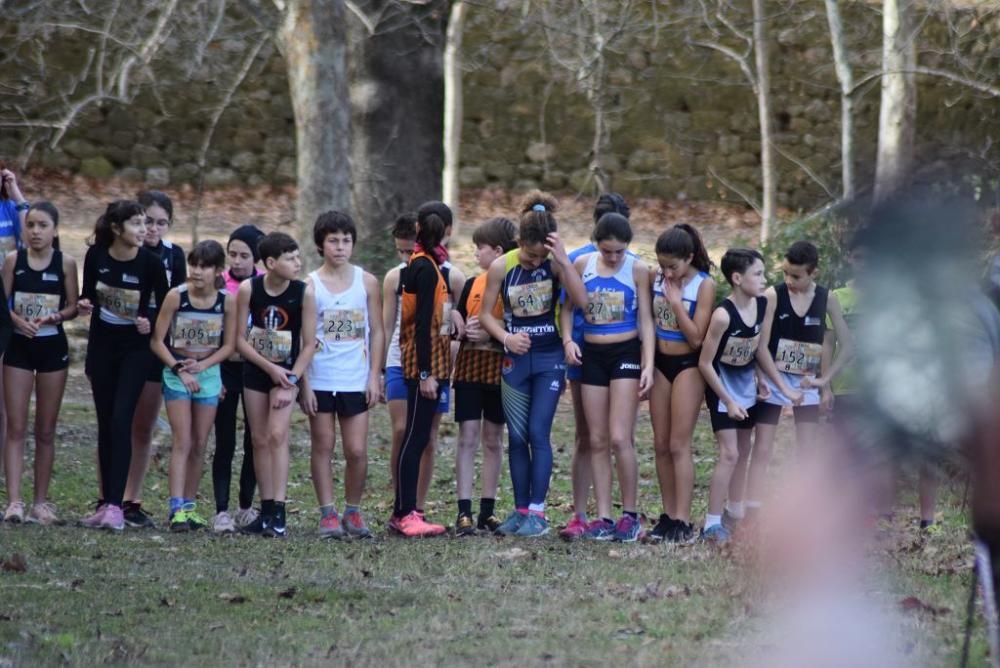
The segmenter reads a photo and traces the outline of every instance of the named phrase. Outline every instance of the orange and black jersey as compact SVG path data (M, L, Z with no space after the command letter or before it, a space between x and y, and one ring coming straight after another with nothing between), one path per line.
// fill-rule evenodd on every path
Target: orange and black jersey
M401 278L404 286L401 303L400 344L404 376L409 381L418 380L421 372L426 372L440 381L446 381L450 376L450 306L447 285L436 261L427 253L421 252L413 255Z
M501 369L503 354L502 343L491 337L483 342L462 341L456 361L453 384L457 386L464 385L499 385L501 381ZM457 307L464 320L480 314L488 274L485 272L467 281ZM503 318L503 302L498 297L494 306L493 315L500 322Z

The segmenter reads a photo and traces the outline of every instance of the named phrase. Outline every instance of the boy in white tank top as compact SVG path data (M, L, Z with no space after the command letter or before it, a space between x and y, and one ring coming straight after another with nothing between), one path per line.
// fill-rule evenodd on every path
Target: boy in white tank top
M357 235L355 224L347 213L327 212L318 217L314 227L314 240L324 265L309 275L308 280L315 292L317 308L317 349L303 382L300 403L310 422L311 446L311 473L320 509L319 536L326 538L366 538L372 536L362 517L360 506L367 475L368 410L382 399L380 371L385 345L378 281L375 277L349 262ZM345 507L343 519L337 513L333 499L332 455L336 438L336 419L338 415L345 461Z

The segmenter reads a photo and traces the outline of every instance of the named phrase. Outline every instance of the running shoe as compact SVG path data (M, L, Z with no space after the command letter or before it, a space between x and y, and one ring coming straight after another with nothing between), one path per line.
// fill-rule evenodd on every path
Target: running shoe
M614 539L615 531L615 525L612 521L598 518L592 521L587 525L587 529L584 537L589 540L604 541L610 541Z
M661 542L667 540L671 540L671 536L675 532L678 521L673 519L668 514L664 513L660 515L656 525L645 535L650 542Z
M248 508L241 508L235 513L234 520L237 527L242 528L251 524L259 518L259 513L253 506Z
M169 527L170 531L175 533L186 532L192 529L189 520L188 512L182 507L174 512L171 516L169 522Z
M344 537L345 533L339 517L335 512L320 519L318 533L321 538L340 539Z
M56 513L54 504L47 502L37 503L33 504L26 518L26 523L38 524L44 526L48 526L60 524L59 518Z
M543 516L533 512L527 515L514 535L518 537L539 537L548 534L550 529L548 520Z
M264 519L264 529L262 533L263 537L278 538L284 538L287 536L286 513L284 504L276 507L272 516Z
M641 522L637 519L627 514L623 514L615 526L613 540L620 542L635 542L639 539L641 532Z
M124 523L131 528L154 528L155 524L151 515L144 510L139 503L133 502L125 502L123 510Z
M727 543L731 538L731 531L721 524L719 524L702 530L701 535L701 540L705 542L711 542L719 545Z
M80 525L86 528L100 528L104 516L108 507L106 504L100 504L93 514L85 517L79 521Z
M116 532L120 532L124 530L125 526L124 514L122 508L114 505L108 504L99 524L99 528Z
M254 520L247 524L241 526L239 530L242 533L250 535L262 535L270 520L262 514L258 513Z
M361 513L359 512L349 512L345 514L343 524L347 534L353 538L362 539L372 538L372 533L367 526Z
M587 524L579 513L574 513L568 524L559 531L559 535L563 540L571 541L579 539L583 537L587 530Z
M25 520L25 507L23 501L14 501L8 505L4 512L4 521L15 523L23 523Z
M444 526L435 524L429 523L415 511L411 511L408 515L398 519L397 524L397 529L402 536L410 538L419 537L429 537L443 534L446 530Z
M227 511L220 511L213 517L212 524L212 531L215 533L234 533L237 529L235 521Z
M511 512L505 520L495 529L494 533L498 535L513 535L517 533L525 519L526 515L516 510Z
M187 516L187 520L189 525L192 530L198 530L206 528L210 525L207 520L196 511L196 504L190 503L185 505L185 509Z
M456 536L471 536L476 534L476 525L471 514L463 514L458 515L456 520L454 532Z
M490 533L494 533L501 524L501 520L494 515L485 516L480 514L477 519L477 530Z
M920 533L926 536L932 536L939 535L942 531L940 524L932 520L920 520Z
M675 543L689 543L693 541L695 536L693 524L674 519L675 524L672 531L668 536L667 541Z

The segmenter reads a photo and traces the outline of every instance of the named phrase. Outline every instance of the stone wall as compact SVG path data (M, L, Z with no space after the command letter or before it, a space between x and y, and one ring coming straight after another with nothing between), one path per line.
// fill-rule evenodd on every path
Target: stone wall
M733 190L756 194L760 186L758 125L754 95L736 65L715 52L686 45L674 33L654 47L644 38L623 46L609 59L610 147L601 164L615 188L629 196L701 199L738 199ZM579 191L592 187L588 182L593 116L586 99L546 56L539 30L512 24L500 25L494 11L475 7L470 13L465 42L466 67L461 182L466 187L541 187L558 191ZM779 204L794 209L810 209L840 190L839 99L822 2L804 2L792 23L777 19L771 30L776 144L788 157L778 155ZM35 149L34 162L99 177L116 175L157 186L197 180L196 160L211 110L220 90L208 71L199 77L162 86L159 95L171 97L173 113L165 116L149 94L127 108L111 105L87 112L55 150ZM205 180L208 186L292 182L295 176L294 122L281 56L272 51L254 70L222 118L209 151ZM923 165L980 156L972 168L987 172L1000 162L1000 102L937 79L920 78L917 150ZM868 3L849 3L846 8L854 70L858 79L879 67L880 16ZM876 78L858 95L856 129L859 184L870 182L877 135L879 86ZM1000 72L1000 20L981 28L972 56L996 64L986 74ZM15 154L22 146L15 132L0 136L0 154ZM929 23L923 30L929 40L946 40L941 27ZM802 165L825 183L819 186Z

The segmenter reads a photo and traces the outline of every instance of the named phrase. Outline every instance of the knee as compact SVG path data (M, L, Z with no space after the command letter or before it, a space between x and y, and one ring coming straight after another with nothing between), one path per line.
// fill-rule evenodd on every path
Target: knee
M345 461L348 466L354 466L367 463L367 450L366 446L363 442L361 445L349 447L345 445L344 450L344 455Z
M35 441L36 447L53 447L55 439L56 432L54 428L40 428L36 427L35 432ZM13 437L23 439L25 436L23 427L19 435Z
M610 446L614 453L619 454L631 451L632 447L632 440L630 436L615 436L610 439Z
M690 440L676 437L669 439L669 452L674 458L690 456L691 450Z
M739 459L739 454L738 449L734 446L723 446L720 448L719 459L719 463L724 466L729 467L735 467Z
M588 449L591 455L598 454L608 453L610 448L609 437L605 434L599 434L591 432Z
M502 443L500 437L484 439L483 443L484 455L499 456L502 454Z
M26 426L24 422L12 420L8 417L5 431L6 437L9 440L23 441L26 437ZM36 442L43 439L36 429Z

